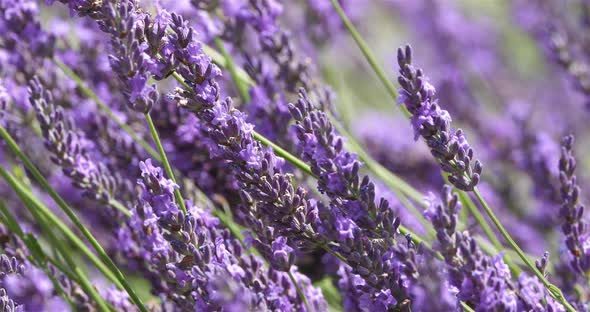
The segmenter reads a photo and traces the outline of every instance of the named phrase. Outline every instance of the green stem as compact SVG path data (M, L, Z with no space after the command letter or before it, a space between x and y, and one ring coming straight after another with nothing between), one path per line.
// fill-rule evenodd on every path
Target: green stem
M222 40L218 38L215 38L214 41L221 54L225 60L226 67L230 73L231 77L235 84L239 94L241 98L245 103L251 101L248 93L248 88L246 84L240 79L239 74L237 68L234 63L232 58L229 54L225 48Z
M95 302L100 311L110 311L105 301L98 293L84 272L72 259L71 255L68 254L64 244L57 239L50 227L41 216L36 209L32 208L32 204L24 194L18 194L21 199L28 208L34 218L40 226L45 235L48 239L52 246L56 247L67 265L78 278L78 281L80 285L84 290Z
M303 301L307 311L312 311L304 294L301 289L300 285L299 284L295 279L290 270L287 272L291 281L295 287L298 295L302 301Z
M78 249L96 266L98 270L102 273L119 288L123 288L121 284L109 269L95 256L81 239L58 217L46 206L41 202L13 176L0 166L0 174L10 187L18 194L22 194L31 202L33 206L32 208L41 213L51 224L59 229L74 245Z
M499 253L494 246L484 237L476 234L473 238L474 238L477 243L484 252L489 255L496 255ZM514 250L510 249L505 249L505 251L511 259L515 259L513 261L521 267L526 267L526 265L518 256ZM547 268L547 272L550 274L554 273L551 261L550 261ZM535 260L535 256L526 253L526 255L533 263ZM520 268L518 272L514 272L512 266L510 269L515 276L519 276Z
M9 147L25 165L41 186L45 189L73 223L80 231L97 252L100 258L109 268L115 275L129 295L132 300L142 312L147 312L146 308L143 304L141 300L133 290L127 281L124 276L91 233L82 223L78 217L65 201L61 197L51 186L41 173L25 154L22 151L4 127L0 126L0 135L6 142Z
M85 273L75 264L62 243L57 239L46 222L32 206L32 202L29 198L24 190L17 188L13 190L25 205L33 217L37 222L53 247L57 248L69 267L73 270L77 281L84 290L95 302L100 311L109 311L106 303L102 297L94 289ZM53 276L49 273L46 261L46 256L39 245L31 245L32 241L26 238L23 232L17 222L15 232L27 246L36 260L38 266L54 281ZM9 212L3 204L0 204L0 209L7 219L12 222L16 220ZM4 167L0 165L0 175L6 178L8 174ZM60 286L59 284L54 284L54 286ZM58 290L64 291L59 287ZM72 302L68 300L69 304Z
M565 298L559 288L549 282L542 273L538 270L533 262L526 256L524 252L513 239L496 216L485 200L481 195L477 187L475 187L473 192L487 214L504 238L522 260L534 273L548 290L551 296L563 305L570 312L576 311L570 303Z
M2 222L9 228L10 231L14 233L19 237L20 237L24 236L24 232L22 230L15 217L8 210L4 202L0 200L0 211L5 219L6 222Z
M401 233L404 235L410 235L411 238L414 244L418 245L417 246L421 245L426 249L433 253L438 260L444 261L444 257L440 253L433 250L429 243L419 236L415 234L403 226L401 224L399 227L400 234Z
M165 171L169 178L176 184L177 184L175 177L165 152L154 124L149 112L145 113L145 117L155 144L160 154ZM174 192L175 198L182 211L186 214L187 212L186 206L179 189L175 187Z
M282 148L255 131L252 132L252 137L256 140L263 144L263 145L271 147L275 153L279 156L283 158L293 165L316 179L318 178L312 171L310 166L306 164L306 163Z
M31 261L31 263L35 263L39 266L41 266L46 274L51 280L55 288L73 310L76 309L68 295L66 295L65 292L61 286L57 281L53 275L51 275L46 264L44 260L46 260L53 264L57 269L61 271L72 280L78 281L77 279L67 274L71 274L63 268L59 263L51 258L45 255L45 259L40 259L34 258L35 261ZM25 239L25 234L13 215L8 210L4 202L0 200L0 210L1 222L8 227L10 231L19 237L27 247L30 251L32 248L29 244L29 240ZM35 255L40 253L31 251L31 255Z
M113 207L122 213L123 213L124 216L128 217L128 218L132 216L131 212L121 203L118 201L114 199L111 199L109 202L109 206Z
M395 88L387 78L387 76L378 64L376 60L368 46L364 41L361 36L358 32L355 27L350 21L344 12L337 0L330 0L337 13L359 48L374 71L390 96L392 98L396 101L398 96L397 92ZM406 117L410 117L411 114L404 105L399 105L403 112Z
M80 77L64 63L55 56L52 60L62 71L74 81L83 94L84 94L95 102L99 108L101 110L122 129L129 134L132 139L137 143L142 146L145 151L152 157L161 162L160 156L158 154L146 141L139 137L133 129L119 119L114 113L111 108L104 103L91 89L87 87L81 77Z
M230 216L219 209L214 209L216 210L212 210L212 214L220 220L220 223L224 225L236 239L238 239L243 247L246 249L247 245L244 241L244 235L242 234L243 228L237 224L233 222ZM252 246L250 249L253 253L259 256L259 252Z
M465 302L461 301L460 302L461 305L464 310L464 311L471 312L475 312L475 310L474 310L470 307Z
M469 195L463 191L457 190L458 195L460 200L468 209L482 229L494 247L498 251L496 252L501 252L504 248L496 235L473 201L469 197ZM509 266L512 273L515 277L519 276L520 270L512 261L507 253L502 256L507 265Z
M207 55L212 59L214 63L221 67L226 68L228 67L228 60L224 56L205 44L202 45L203 51ZM249 85L255 85L255 82L251 78L244 70L240 68L236 68L236 73L239 80Z

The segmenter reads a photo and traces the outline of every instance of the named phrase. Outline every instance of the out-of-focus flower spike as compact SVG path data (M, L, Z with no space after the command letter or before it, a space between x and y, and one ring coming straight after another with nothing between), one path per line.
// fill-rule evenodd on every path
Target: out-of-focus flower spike
M45 140L45 146L52 154L51 160L63 169L64 174L70 178L74 186L84 191L84 195L105 205L111 205L113 199L125 199L125 194L129 193L130 188L121 177L109 171L103 163L98 160L91 158L86 150L90 145L76 129L73 124L65 115L61 107L55 106L51 92L44 87L40 80L34 78L30 83L30 100L37 113L37 118L40 124ZM110 211L110 216L121 216L121 212L114 209Z

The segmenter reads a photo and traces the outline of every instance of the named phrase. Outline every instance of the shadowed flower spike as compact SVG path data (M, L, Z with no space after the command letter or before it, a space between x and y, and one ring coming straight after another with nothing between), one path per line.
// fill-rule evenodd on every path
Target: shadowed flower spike
M102 204L111 205L111 200L116 198L124 199L130 188L122 178L116 174L111 173L106 166L99 160L90 158L88 150L93 148L93 144L86 139L83 134L76 129L72 121L68 119L61 107L55 105L51 91L45 88L39 80L35 78L30 83L30 101L36 112L45 141L45 147L52 154L51 158L54 163L61 167L65 175L71 179L74 186L84 191L84 195ZM114 208L108 212L111 218L115 216L121 217L121 213Z
M538 44L545 54L547 59L557 65L573 85L574 89L582 94L584 103L587 109L590 109L590 61L588 57L588 47L590 40L587 35L588 19L588 1L580 1L580 7L570 12L557 2L547 1L521 1L514 1L513 8L516 21L537 40ZM581 16L574 15L581 11ZM571 12L574 16L568 16Z
M440 108L436 95L436 90L428 81L421 69L415 69L412 65L412 50L409 45L404 48L399 48L397 60L400 67L398 81L402 88L399 92L398 104L404 104L411 114L411 121L416 141L420 136L425 140L433 155L441 165L441 169L449 174L449 181L458 188L465 191L471 191L479 182L482 166L479 160L474 160L473 151L469 145L462 130L451 128L451 118L448 112Z

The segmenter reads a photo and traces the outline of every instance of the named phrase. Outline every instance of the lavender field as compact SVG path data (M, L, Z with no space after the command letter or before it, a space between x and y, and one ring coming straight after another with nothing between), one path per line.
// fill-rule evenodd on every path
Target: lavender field
M311 311L382 311L555 312L590 311L590 220L584 206L590 195L590 81L590 1L586 0L115 0L0 0L0 312L130 311Z

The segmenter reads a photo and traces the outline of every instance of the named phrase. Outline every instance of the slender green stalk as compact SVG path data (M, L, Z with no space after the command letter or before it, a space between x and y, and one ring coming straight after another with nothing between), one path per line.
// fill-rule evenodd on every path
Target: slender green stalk
M303 161L282 148L255 131L253 131L252 134L253 138L257 140L264 145L272 148L275 153L279 156L283 158L293 165L306 173L311 176L317 179L318 178L312 171L310 166L309 166Z
M464 311L471 312L475 312L475 310L474 310L465 303L466 302L460 301L460 303Z
M287 271L288 274L291 281L294 285L296 289L298 295L302 301L303 301L307 311L312 311L306 298L304 293L303 293L299 284L295 279L291 272L292 271Z
M484 252L489 255L496 255L499 253L494 246L484 237L476 234L473 238L474 238L477 243ZM526 267L526 265L518 256L514 250L510 249L505 249L506 254L517 264L521 267ZM551 274L554 272L551 260L550 260L547 268L547 272ZM526 254L526 255L532 263L535 261L536 257L530 254ZM519 276L520 270L518 272L514 272L513 268L510 268L514 276Z
M460 200L473 216L484 232L494 247L498 252L502 251L504 248L494 232L488 223L480 212L478 208L472 200L470 200L469 195L463 191L457 190L458 195ZM512 261L508 255L509 254L504 254L503 258L506 263L510 268L514 276L518 276L520 273L520 269L512 263Z
M217 47L225 60L225 64L232 78L240 96L244 102L249 102L250 98L248 92L248 86L240 79L239 74L237 68L234 63L232 58L227 51L222 40L218 38L215 38L214 41Z
M533 262L528 258L524 252L513 239L496 216L485 200L481 195L477 187L475 187L473 192L487 214L504 238L522 260L534 273L548 290L551 296L563 305L569 311L576 311L570 303L566 299L559 288L549 282L542 273L538 270Z
M0 218L3 224L7 226L9 230L21 239L29 249L37 249L29 245L31 240L26 238L27 236L22 229L16 220L16 219L8 209L3 201L0 200ZM52 264L59 270L65 274L68 278L72 280L76 280L76 278L58 262L52 258L44 254L44 257L40 259L34 258L38 262L43 262L44 258ZM38 254L32 251L31 251L31 254ZM32 240L36 242L38 240L34 239Z
M496 250L500 251L504 248L489 225L479 210L472 201L467 200L468 195L464 192L460 190L457 190L457 193L461 202L465 205L481 227L484 232L488 238Z
M27 247L27 248L31 249L31 255L39 255L42 254L36 251L41 249L29 245L31 241L27 236L22 229L12 214L7 208L4 202L0 200L0 218L3 224L8 227L8 229L23 241ZM51 261L56 261L49 257L46 256L38 258L33 259L38 263L42 263L46 259L50 261L53 264ZM69 273L65 270L63 270L61 265L57 263L56 267L62 271L66 274ZM35 243L37 241L34 239Z
M398 95L396 89L390 82L387 78L387 76L378 64L376 60L368 46L363 39L346 15L337 0L330 0L337 13L341 19L347 29L357 44L357 45L376 74L390 96L396 101ZM411 114L404 105L399 105L402 111L406 117L410 117Z
M95 102L99 108L101 110L122 129L127 132L134 141L143 147L146 152L152 157L161 162L160 156L158 154L146 141L139 137L133 129L123 122L113 113L112 109L108 106L89 88L85 84L81 77L80 77L64 63L56 57L51 60L68 76L74 80L80 91Z
M144 114L149 128L155 144L158 150L167 175L173 182L177 184L175 177L165 152L154 124L149 112ZM174 192L175 198L182 211L186 214L187 212L186 206L179 189L175 187Z
M101 273L115 284L118 288L122 289L123 287L111 271L106 267L104 263L97 258L80 238L58 217L46 206L41 202L19 181L2 167L0 165L0 174L7 183L17 194L21 194L31 202L33 208L51 223L51 225L57 228L93 263Z
M98 293L84 272L72 259L71 255L68 254L64 244L61 243L54 234L50 227L41 216L38 211L32 207L32 204L25 194L19 193L18 195L28 208L34 218L39 225L52 246L56 247L67 265L78 278L80 285L96 304L100 311L110 311L105 301Z
M124 216L129 218L130 217L132 216L131 212L121 203L119 201L112 199L109 202L109 206L113 207L122 213L123 213Z
M121 272L112 260L106 253L100 244L83 224L79 218L63 199L51 186L41 173L25 154L22 151L4 127L0 126L0 135L6 142L9 147L24 164L42 187L42 188L46 190L61 209L65 212L68 217L90 243L96 251L101 259L115 275L129 295L131 299L142 312L147 312L146 308L143 304L141 300L133 290Z
M21 228L16 219L8 210L4 202L0 200L0 211L4 218L5 218L5 222L3 222L8 228L11 232L15 233L16 235L20 237L24 236L24 233Z
M100 311L109 311L106 304L93 287L87 288L86 286L90 284L86 276L70 259L66 254L65 249L61 249L63 246L56 238L45 221L31 206L31 202L22 190L14 189L18 196L23 202L30 212L33 217L41 227L44 232L53 246L59 249L66 261L69 267L74 269L75 277L75 281L78 282L96 303ZM4 203L0 201L0 210L2 213L11 224L9 227L25 244L33 256L33 262L42 269L50 279L60 294L73 309L73 304L53 275L48 271L47 261L49 257L45 255L43 251L36 242L38 241L31 236L26 236L13 215L9 212ZM3 177L9 174L0 164L0 173Z
M225 226L235 238L239 240L242 246L256 255L260 256L260 254L256 248L252 246L249 248L247 248L247 245L244 240L244 236L242 233L244 229L240 226L232 221L230 216L219 209L214 209L216 210L212 210L212 214L219 219L221 224Z
M228 60L224 56L205 44L202 44L203 52L211 58L215 64L219 66L224 68L228 67ZM254 82L248 74L244 70L240 68L236 68L236 71L238 79L249 85L254 85Z
M502 252L504 248L493 231L490 226L477 207L465 192L458 190L458 194L461 202L466 206L486 235L491 242L496 252ZM521 271L519 267L513 263L511 258L508 253L503 254L503 259L510 269L512 274L516 277L520 276ZM486 253L490 254L490 250Z
M404 235L409 235L412 240L417 246L422 245L422 247L428 250L433 253L438 260L444 261L444 257L438 252L434 251L428 242L427 242L422 238L406 228L400 224L399 229L400 233Z

